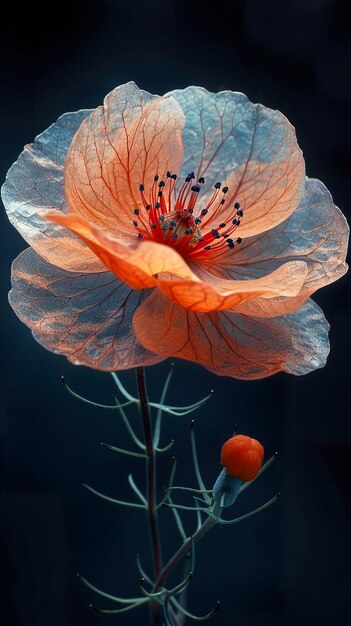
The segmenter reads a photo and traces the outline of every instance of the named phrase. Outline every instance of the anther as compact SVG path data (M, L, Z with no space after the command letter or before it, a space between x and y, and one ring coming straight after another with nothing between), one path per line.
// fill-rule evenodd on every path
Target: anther
M204 247L204 250L209 250L212 248L210 247L212 246L208 245Z
M196 185L195 185L191 187L191 191L196 192L194 193L199 193L200 191L200 187Z
M220 181L219 183L218 181L214 186L215 189L220 189L221 185Z
M159 187L164 187L165 186L165 182L163 181L162 180L159 184Z
M144 185L142 184L140 184L139 187L140 192L143 192L144 190Z
M143 236L139 231L138 235L138 239L142 239L143 237Z
M171 178L172 176L170 171L166 171L168 172L166 174L167 178Z
M177 174L172 174L171 178L174 180L178 179L177 178Z
M133 225L136 227L138 227L138 223L135 219L133 222Z
M134 209L134 213L137 217L139 215L139 211L140 212L138 208L136 208Z
M157 182L159 178L159 175L156 174L154 177L154 181Z
M236 210L240 209L240 203L238 202L237 201L234 205L234 207Z
M146 210L149 211L151 207L148 203L145 207Z
M239 245L242 241L242 238L240 237L238 238L236 239L238 240L236 240Z
M208 212L208 210L206 209L202 209L201 211L201 215L205 216Z
M220 225L219 223L219 228L224 228L226 225L225 221L224 223L223 221Z
M205 180L204 177L200 177L198 180L199 185L200 184L204 184Z
M157 225L154 223L152 223L151 226L153 229L157 229L156 228Z
M159 206L161 206L159 202L158 201L155 205L155 209L156 207L157 209L161 207Z
M225 199L223 198L220 203L222 206L225 202Z
M237 214L239 217L243 217L243 210L241 209L240 208L237 212Z
M201 219L199 218L195 218L195 220L194 220L196 225L200 224L201 223Z

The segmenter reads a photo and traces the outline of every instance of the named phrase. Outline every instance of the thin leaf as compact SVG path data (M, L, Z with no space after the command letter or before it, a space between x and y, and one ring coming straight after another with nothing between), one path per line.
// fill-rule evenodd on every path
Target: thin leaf
M116 383L117 387L122 395L129 401L138 404L139 400L138 399L133 397L125 388L121 382L118 376L115 372L111 372L111 374L115 383Z
M160 401L160 406L157 413L155 425L154 434L153 444L155 449L159 446L161 427L162 418L162 414L163 410L162 407L165 400L166 396L173 373L173 369L174 365L172 364L164 385L161 396Z
M90 608L95 612L100 614L113 615L118 614L125 613L132 610L137 607L148 602L149 601L147 598L143 598L138 602L131 605L130 606L119 609L102 609L98 608L93 605L90 605Z
M248 487L273 463L273 461L277 458L278 454L276 451L266 462L261 468L257 475L250 481L244 482L240 489L239 494L243 491Z
M226 520L217 517L216 520L217 521L221 524L227 525L231 525L236 523L253 516L271 506L278 498L280 494L276 494L276 495L263 505L252 511L239 517L235 518L231 520ZM210 517L215 517L210 513L209 513Z
M79 400L95 407L106 409L114 410L122 407L123 408L135 403L134 401L129 401L125 403L121 404L107 405L95 402L88 399L78 394L69 387L62 375L61 379L64 386L67 391L74 397Z
M192 420L191 425L191 447L194 467L199 487L201 491L205 494L207 490L203 481L200 470L197 457L196 443L195 439L194 428L194 420ZM206 498L209 504L210 502L210 498Z
M195 621L205 621L209 619L216 613L220 606L220 604L218 601L215 608L204 616L196 616L189 612L173 597L169 601L184 615Z
M135 457L140 458L146 459L148 457L144 454L140 453L123 449L120 448L109 444L103 443L100 444L112 451L131 456Z
M117 505L127 506L132 508L136 508L145 510L145 506L141 504L136 503L132 503L116 499L110 497L105 495L86 484L84 482L83 486L92 493L100 498L113 504L119 504Z
M137 565L139 572L144 579L151 585L153 585L153 583L151 579L145 572L141 564L139 553L136 558L137 560Z
M172 439L169 444L162 448L156 447L155 446L155 451L159 453L164 453L170 450L173 446L176 440Z
M147 501L146 499L135 483L133 478L132 474L129 474L128 477L128 481L131 487L136 494L139 498L145 507L146 509L147 505Z
M144 598L140 597L134 598L123 598L112 595L101 590L95 586L91 584L88 580L78 573L77 576L82 583L88 588L92 591L100 596L117 603L124 604L128 604L135 603L140 601L144 602Z

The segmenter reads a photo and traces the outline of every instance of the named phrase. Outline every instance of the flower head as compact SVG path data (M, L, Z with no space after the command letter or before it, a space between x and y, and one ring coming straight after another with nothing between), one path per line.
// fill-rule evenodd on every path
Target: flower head
M235 435L224 443L221 450L221 463L226 470L229 476L235 477L242 481L248 481L252 480L256 477L262 466L264 454L264 449L261 443L255 439L245 435Z
M65 114L25 149L9 172L1 193L10 219L31 246L13 263L13 288L9 299L18 316L31 328L36 339L52 351L65 354L70 361L103 370L115 370L156 363L171 355L198 362L216 373L241 378L260 378L282 370L300 375L324 365L328 351L327 324L321 310L309 297L317 289L339 278L344 273L348 231L345 219L320 181L306 179L302 154L296 142L294 129L281 113L250 102L243 94L226 91L214 95L197 86L174 91L160 98L139 90L133 82L114 89L97 110Z

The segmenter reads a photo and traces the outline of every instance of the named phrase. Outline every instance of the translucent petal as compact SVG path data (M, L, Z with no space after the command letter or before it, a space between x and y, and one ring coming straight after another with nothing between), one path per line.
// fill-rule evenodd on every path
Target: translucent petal
M105 99L104 104L94 111L80 128L71 145L65 167L65 192L71 210L119 235L134 236L133 219L133 209L142 206L142 200L139 185L144 184L146 191L152 186L155 174L165 177L167 170L178 172L182 158L182 134L184 118L181 108L172 97L159 97L140 90L133 82L115 88Z
M234 310L243 303L257 299L270 299L280 295L288 298L299 293L306 276L307 268L304 262L285 263L275 272L256 280L226 280L214 277L207 272L201 275L206 280L202 281L192 279L174 280L162 280L162 273L157 281L157 285L164 295L183 307L194 312L208 312L218 310ZM211 278L211 282L206 282L207 278Z
M177 357L198 362L217 374L246 379L262 378L281 371L301 375L324 365L329 351L328 334L328 325L321 310L313 301L309 300L295 313L271 319L259 319L228 312L201 314L189 312L164 297L157 290L139 307L133 318L133 327L141 343L150 350L157 350L160 355Z
M303 195L305 174L302 153L297 144L294 128L282 114L258 104L252 104L244 94L226 91L214 95L199 87L191 87L169 93L180 103L185 115L184 144L184 157L181 180L189 172L193 170L205 178L204 190L212 194L214 182L225 182L229 189L223 209L220 215L220 220L225 221L226 214L232 210L233 202L239 202L244 212L244 218L237 233L242 237L257 234L271 228L286 219L297 207Z
M149 365L161 361L162 357L152 354L139 343L133 331L131 321L134 311L144 300L148 292L131 290L108 272L84 274L69 272L48 264L31 249L27 249L13 262L13 287L10 293L10 303L21 320L32 329L35 338L49 350L66 355L71 362L109 371L134 367L140 365Z
M316 290L340 278L347 270L345 259L347 251L349 230L345 217L335 205L329 192L319 180L307 179L305 195L298 208L287 220L268 232L257 236L244 239L238 247L214 261L209 270L221 277L250 280L264 276L286 263L295 260L305 261L308 271L303 287L298 295L288 299L283 297L268 299L258 298L238 306L236 310L248 315L263 317L282 315L297 309Z
M196 277L182 257L171 247L151 241L135 242L134 246L130 247L122 244L120 240L115 239L80 216L73 214L65 214L49 213L46 219L52 219L71 229L80 236L103 262L107 268L114 272L120 279L130 286L136 289L155 286L157 282L156 275L162 272L168 272L185 278L189 277L196 279Z
M304 263L300 261L286 264L270 275L254 281L224 280L207 273L203 275L211 280L211 284L202 281L190 268L182 257L171 247L151 241L142 241L129 248L94 226L81 217L73 214L65 214L50 213L47 217L69 227L82 238L112 272L130 286L137 289L148 287L158 286L166 296L184 307L194 311L231 310L246 300L260 296L269 298L277 295L294 296L299 292L304 281L307 269ZM181 281L175 278L181 276Z
M51 126L36 138L33 144L28 144L7 173L6 180L2 188L2 198L10 220L27 242L45 259L66 269L75 269L82 272L95 271L102 266L100 262L80 239L72 232L43 219L43 214L49 209L55 209L60 212L68 209L64 194L63 171L64 163L67 152L74 135L85 118L89 115L90 111L82 110L77 112L64 114Z

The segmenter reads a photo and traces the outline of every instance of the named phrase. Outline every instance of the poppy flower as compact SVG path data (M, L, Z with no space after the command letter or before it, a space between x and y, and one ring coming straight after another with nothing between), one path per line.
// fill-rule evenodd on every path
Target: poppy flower
M258 104L252 104L244 94L227 91L213 94L198 86L174 91L161 97L139 90L133 82L114 89L97 109L66 114L25 148L9 172L1 194L10 219L30 245L14 262L10 303L21 320L31 328L36 339L49 350L66 355L71 362L109 371L156 363L170 356L196 361L217 374L249 379L265 377L282 370L302 375L324 365L328 352L327 323L320 308L309 298L312 292L344 275L348 230L345 219L321 181L306 178L303 157L296 140L294 129L282 114Z

